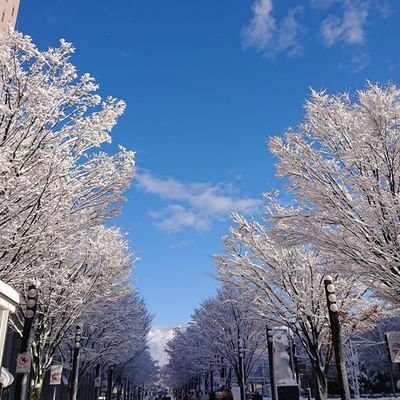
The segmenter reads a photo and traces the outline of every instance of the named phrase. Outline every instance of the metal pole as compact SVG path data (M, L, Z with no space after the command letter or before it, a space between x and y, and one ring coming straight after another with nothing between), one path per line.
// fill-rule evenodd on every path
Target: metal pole
M342 400L350 400L350 391L343 353L343 348L341 338L340 325L338 315L338 307L336 301L335 289L332 277L328 276L324 280L325 290L327 302L332 336L332 340L335 356L338 380Z
M94 400L98 400L100 392L101 381L100 372L100 364L96 364L95 371L95 383L99 386L95 386L94 391Z
M239 357L238 358L239 364L240 384L241 400L246 400L246 395L245 391L246 387L245 380L244 357L244 352L243 339L239 337L238 342L238 353Z
M274 372L273 350L273 334L271 329L268 329L268 326L266 326L267 342L268 355L269 365L270 380L271 388L271 394L272 400L277 400L277 391Z
M107 385L106 400L112 400L112 394L113 376L113 366L110 366L108 370L107 379Z
M210 363L210 392L212 396L213 399L214 395L214 385L213 376L213 372L211 364L211 361Z
M79 375L79 358L80 344L81 336L82 332L80 327L76 325L76 331L74 343L73 355L73 359L71 375L71 383L70 400L76 400L77 398L78 387Z
M20 348L20 353L26 353L29 351L30 341L30 335L34 318L36 313L37 303L37 288L32 284L28 286L26 307L22 338ZM27 391L29 373L16 373L16 385L15 389L14 400L25 400Z
M384 335L386 344L388 357L389 367L389 371L391 383L392 390L394 397L397 397L396 388L394 382L393 373L393 369L392 360L390 354L389 342L388 341L387 334L385 333Z
M127 385L127 394L126 399L129 400L130 400L130 394L131 384L130 380L128 380Z

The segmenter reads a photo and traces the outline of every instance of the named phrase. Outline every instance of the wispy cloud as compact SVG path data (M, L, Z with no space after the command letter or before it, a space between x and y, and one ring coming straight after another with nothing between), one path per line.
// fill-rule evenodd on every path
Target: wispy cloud
M324 9L335 7L335 10L339 10L339 13L331 13L321 21L321 32L324 42L328 46L332 46L337 43L341 42L348 45L359 45L365 43L367 33L366 32L369 18L372 12L381 17L387 17L391 12L389 1L383 0L312 0L311 3L315 8Z
M364 47L362 55L357 57L352 63L354 72L359 71L365 67L368 53L366 42L368 25L372 18L382 18L391 15L390 0L311 0L307 5L300 1L298 6L288 9L285 16L278 18L274 14L273 0L254 0L252 7L252 16L250 20L242 29L241 33L242 47L247 48L253 48L267 57L273 57L279 53L285 53L292 56L301 56L303 52L303 40L311 26L306 27L299 19L303 12L318 11L318 25L323 44L328 47L341 43L346 45Z
M189 246L195 242L193 239L189 239L187 240L183 240L170 246L171 249L181 249L186 247Z
M166 344L173 336L173 329L169 327L165 328L166 327L153 327L150 331L148 336L149 342L149 346L150 352L153 358L158 361L160 366L167 364L168 360L167 354L165 352L165 348Z
M136 181L140 188L146 192L159 197L170 202L163 209L150 211L149 214L154 220L157 227L168 232L176 232L187 228L191 228L200 231L205 231L210 229L215 220L223 220L227 218L232 211L247 214L255 213L262 207L262 199L246 198L238 196L233 185L224 183L215 184L205 183L183 183L171 178L167 178L163 179L155 177L146 171L140 171L136 177Z
M340 41L341 41L347 44L360 44L364 42L365 36L365 26L370 8L365 3L356 1L350 2L345 1L343 4L344 9L342 15L338 16L334 15L330 15L322 21L321 28L322 36L326 45L331 46Z
M252 18L247 25L244 26L241 33L242 44L244 48L249 48L253 47L267 57L271 57L281 52L286 52L290 55L301 55L302 49L299 39L304 29L297 19L298 15L302 13L303 9L301 6L289 9L287 16L280 21L275 18L273 14L273 5L272 0L257 0L253 3L252 10Z
M353 73L357 73L364 70L368 65L370 62L371 57L369 52L366 49L362 48L362 49L354 54L347 60L344 62L339 63L339 69L348 70L352 71Z

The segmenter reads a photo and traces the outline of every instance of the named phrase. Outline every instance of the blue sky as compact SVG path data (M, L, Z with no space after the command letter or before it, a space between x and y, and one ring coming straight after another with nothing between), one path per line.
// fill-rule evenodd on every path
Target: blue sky
M17 29L31 36L40 49L55 46L61 37L75 44L74 63L82 73L90 72L100 84L101 96L111 95L125 100L129 107L113 133L114 142L136 151L138 172L121 215L115 222L129 233L132 250L139 259L133 279L155 317L154 324L161 327L180 325L188 321L193 310L205 298L214 294L217 284L210 275L214 272L212 255L221 251L220 236L226 234L229 226L229 211L236 210L250 216L260 213L262 193L282 185L274 176L274 163L265 146L269 135L281 133L302 121L304 101L311 87L335 92L363 88L367 80L383 83L399 82L400 66L400 2L396 0L307 0L302 1L252 0L86 0L53 0L31 1L21 0Z

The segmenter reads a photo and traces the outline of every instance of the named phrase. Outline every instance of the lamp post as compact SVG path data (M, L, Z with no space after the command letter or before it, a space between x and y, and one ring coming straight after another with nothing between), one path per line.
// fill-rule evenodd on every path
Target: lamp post
M106 400L112 400L112 395L113 377L113 366L110 366L108 370L107 377L107 385Z
M25 353L25 357L29 360L29 368L31 363L31 359L30 354L26 354L29 352L30 337L33 321L36 313L37 303L37 290L34 284L30 284L28 287L26 305L25 317L22 336L19 356ZM29 372L17 373L16 380L16 384L14 398L16 400L25 400L26 396L28 381Z
M341 394L341 400L350 400L350 393L346 368L345 363L341 338L340 325L338 315L338 307L336 300L335 287L331 276L326 276L324 280L325 290L328 308L329 317L332 336L332 340L335 356L338 379L339 386Z
M241 400L246 400L246 389L245 376L244 355L244 342L242 338L238 338L238 346L239 362L240 380L240 384Z
M273 331L266 326L267 342L268 355L269 365L270 380L271 390L271 394L272 400L277 400L277 393L274 370L273 351Z
M210 391L211 397L213 400L214 396L214 390L213 373L213 367L211 359L210 361L210 368L209 372L210 376Z
M82 332L80 326L76 326L76 330L74 342L73 357L72 369L71 374L71 385L70 400L76 400L77 398L78 387L79 369L79 360L80 344Z

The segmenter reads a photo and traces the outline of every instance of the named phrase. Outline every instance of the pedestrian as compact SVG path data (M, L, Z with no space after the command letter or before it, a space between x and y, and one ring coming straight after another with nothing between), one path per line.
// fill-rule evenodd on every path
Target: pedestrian
M233 394L232 393L230 389L226 388L222 391L221 398L221 400L234 400Z

